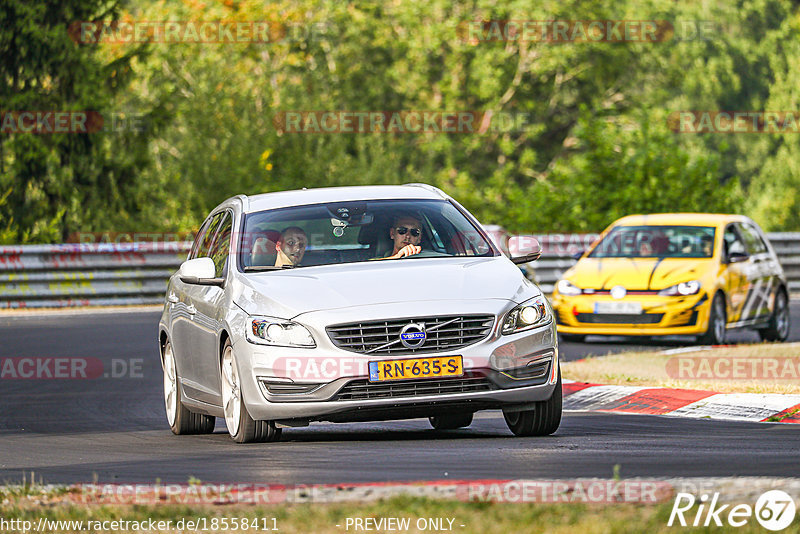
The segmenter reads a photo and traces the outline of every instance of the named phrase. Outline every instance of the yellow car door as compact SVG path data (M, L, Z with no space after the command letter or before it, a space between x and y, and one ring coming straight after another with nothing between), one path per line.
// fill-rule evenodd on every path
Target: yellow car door
M743 239L735 225L732 223L727 225L723 237L722 263L727 266L725 270L725 279L723 284L727 297L727 323L734 323L741 320L750 287L750 282L748 278L749 259Z

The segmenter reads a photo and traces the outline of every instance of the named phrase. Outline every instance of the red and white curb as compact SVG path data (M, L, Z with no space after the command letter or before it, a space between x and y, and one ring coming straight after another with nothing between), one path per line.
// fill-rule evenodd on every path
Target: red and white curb
M563 409L574 411L595 411L638 414L675 416L683 417L740 421L800 423L800 395L737 393L719 393L697 390L589 384L569 381L565 380L563 384Z

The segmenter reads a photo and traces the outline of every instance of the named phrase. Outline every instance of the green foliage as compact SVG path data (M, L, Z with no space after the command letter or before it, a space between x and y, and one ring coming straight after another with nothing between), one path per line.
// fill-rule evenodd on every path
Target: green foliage
M5 242L56 242L65 240L71 232L116 229L130 221L142 207L140 174L149 159L147 132L128 131L89 133L34 133L8 132L0 134L0 189L4 192L0 210L0 225L4 225L0 238ZM120 15L119 3L102 0L76 0L57 2L29 2L22 0L7 0L0 6L0 111L63 112L95 112L104 117L106 128L113 112L119 112L113 97L126 86L131 73L130 64L143 50L129 50L113 60L104 60L95 45L79 44L69 38L68 29L71 22L93 20L101 16L112 19Z
M39 5L13 0L0 9L1 73L7 81L28 77L0 89L1 109L126 109L148 115L148 130L136 133L0 137L0 192L9 194L0 205L0 241L57 241L73 230L182 231L193 229L211 208L229 196L307 187L427 181L446 190L487 223L498 223L515 232L597 231L622 214L673 211L747 212L769 229L800 229L800 173L797 135L678 134L668 130L668 114L681 110L798 110L800 42L797 38L800 8L786 0L742 0L736 3L635 0L467 2L284 0L266 4L257 0L217 3L142 1L124 15L136 20L259 21L294 24L300 37L265 43L153 43L144 51L132 45L77 46L66 38L65 21L120 18L120 6L98 0ZM281 111L486 111L524 119L517 127L470 134L280 133L272 122ZM596 42L574 43L468 41L463 25L476 20L559 20L669 20L677 30L663 42ZM692 36L697 21L713 21L711 32Z

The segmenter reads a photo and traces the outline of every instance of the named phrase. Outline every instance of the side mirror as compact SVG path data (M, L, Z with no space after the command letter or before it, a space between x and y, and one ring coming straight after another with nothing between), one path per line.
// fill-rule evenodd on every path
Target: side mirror
M578 260L581 258L586 251L584 250L580 250L580 251L573 253L571 256L573 259Z
M742 252L731 252L728 257L728 263L737 263L747 261L750 257L748 253Z
M538 240L532 237L528 237L525 241L523 247L521 243L517 243L516 251L523 254L522 255L512 256L511 261L517 265L534 261L540 258L542 252L542 248Z
M188 284L224 287L224 278L215 278L215 267L213 259L206 257L184 261L179 270L179 277L181 281Z

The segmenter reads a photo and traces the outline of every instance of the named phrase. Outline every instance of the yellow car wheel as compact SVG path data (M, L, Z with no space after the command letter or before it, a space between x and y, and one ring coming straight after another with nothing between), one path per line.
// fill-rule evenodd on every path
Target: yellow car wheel
M710 309L707 329L704 335L699 338L700 342L710 345L721 345L725 343L726 325L726 317L725 300L722 293L717 293L714 297Z

